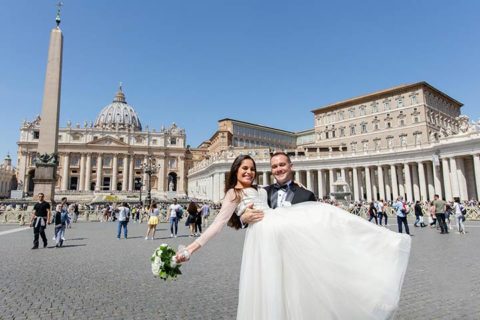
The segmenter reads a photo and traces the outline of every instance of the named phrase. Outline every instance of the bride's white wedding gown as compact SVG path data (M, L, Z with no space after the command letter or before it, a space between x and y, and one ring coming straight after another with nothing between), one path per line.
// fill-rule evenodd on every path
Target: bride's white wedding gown
M390 319L397 308L404 276L408 263L411 241L410 236L397 233L376 225L329 204L310 202L298 204L286 208L268 209L266 190L243 189L243 197L240 203L233 201L233 192L227 193L221 211L212 225L197 241L202 245L222 228L236 208L241 210L246 205L253 202L255 208L263 209L265 213L264 219L249 226L246 231L240 279L237 318L242 320L265 319L279 320L286 319Z

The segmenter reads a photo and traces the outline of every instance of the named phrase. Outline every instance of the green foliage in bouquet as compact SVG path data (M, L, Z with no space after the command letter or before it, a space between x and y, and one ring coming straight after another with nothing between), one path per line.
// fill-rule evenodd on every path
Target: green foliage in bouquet
M175 259L176 253L171 247L166 244L161 244L154 252L152 256L151 255L152 272L155 276L166 281L168 279L176 279L178 275L182 274L180 270L181 264L177 264Z

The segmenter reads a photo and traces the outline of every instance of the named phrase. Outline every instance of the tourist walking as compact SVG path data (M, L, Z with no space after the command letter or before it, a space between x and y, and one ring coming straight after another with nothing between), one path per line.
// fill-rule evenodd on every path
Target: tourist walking
M445 215L445 219L448 230L452 230L451 221L450 217L454 215L453 208L451 204L450 203L446 203Z
M46 238L45 231L47 224L50 224L51 214L51 208L49 203L44 200L44 194L39 192L38 197L38 202L34 205L32 218L30 223L30 227L33 227L34 236L33 245L32 249L38 249L39 245L39 235L42 239L44 248L46 248L48 243Z
M424 223L422 205L421 207L420 201L417 200L414 207L414 210L416 218L414 225L416 227L418 227L420 225L422 228L426 226Z
M198 208L197 206L192 200L189 204L187 209L188 215L186 222L186 225L188 225L190 232L190 237L192 237L196 235L195 228L198 215L199 217Z
M177 237L178 229L178 219L180 216L182 211L182 207L177 203L177 199L175 198L174 198L173 202L174 203L169 206L169 219L170 225L171 237Z
M465 227L464 223L465 219L465 213L464 215L465 210L464 206L460 203L460 199L457 197L455 197L454 200L453 210L454 212L457 226L457 230L459 234L465 234Z
M402 225L404 225L406 234L410 234L409 231L408 223L407 218L408 211L407 206L403 200L403 197L399 196L393 206L395 210L397 216L398 232L402 233L403 230Z
M159 215L160 213L156 203L152 203L150 206L149 211L149 217L148 221L147 232L145 238L145 240L153 240L155 235L156 227L159 222Z
M210 208L208 204L206 203L204 203L201 209L201 215L203 222L203 228L207 228L208 226L208 220L210 213Z
M63 245L64 240L65 242L65 233L66 227L69 223L70 222L70 218L68 214L64 209L62 205L63 204L58 204L55 211L54 212L54 217L53 222L55 226L54 233L54 237L56 245L56 248L64 246Z
M202 233L202 213L200 208L198 212L197 212L195 224L195 236L200 236Z
M379 220L379 225L382 225L382 219L384 216L385 220L385 226L387 226L387 220L386 207L385 203L383 199L381 199L381 200L377 202L377 208L376 206L377 211L377 215Z
M127 203L124 202L121 206L117 208L118 212L118 221L117 238L120 239L121 235L121 231L123 227L124 240L125 239L127 239L128 235L128 230L127 226L129 221L130 215L130 210Z
M445 215L446 207L446 203L444 200L440 199L439 195L435 194L434 197L433 205L435 206L435 215L438 221L441 230L440 234L448 234L448 229L446 224Z
M369 221L370 223L372 219L375 219L375 222L378 226L377 213L377 208L376 210L374 202L371 202L368 211L369 217Z
M429 204L429 210L428 208L429 216L429 223L430 227L435 228L437 224L437 219L435 213L435 206L433 201L432 200Z

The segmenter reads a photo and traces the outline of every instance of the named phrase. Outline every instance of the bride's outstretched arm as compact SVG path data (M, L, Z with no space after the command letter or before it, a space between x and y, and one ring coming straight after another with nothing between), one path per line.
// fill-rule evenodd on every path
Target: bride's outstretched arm
M221 207L220 211L213 222L199 238L189 245L184 249L188 252L178 252L176 258L178 262L182 262L188 260L189 256L203 246L212 238L222 230L222 229L227 223L234 212L238 204L239 198L235 199L235 193L233 189L230 189L226 194Z

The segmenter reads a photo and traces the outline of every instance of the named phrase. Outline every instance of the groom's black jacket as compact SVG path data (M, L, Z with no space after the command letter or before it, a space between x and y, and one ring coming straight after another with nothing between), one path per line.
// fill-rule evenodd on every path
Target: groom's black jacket
M290 187L290 189L293 193L293 199L290 200L291 204L295 204L303 202L312 201L316 201L316 198L314 194L310 191L301 187L294 183L292 183ZM274 186L273 184L263 188L267 191L268 199L268 204L271 209L272 206L271 201L272 193L275 191Z

